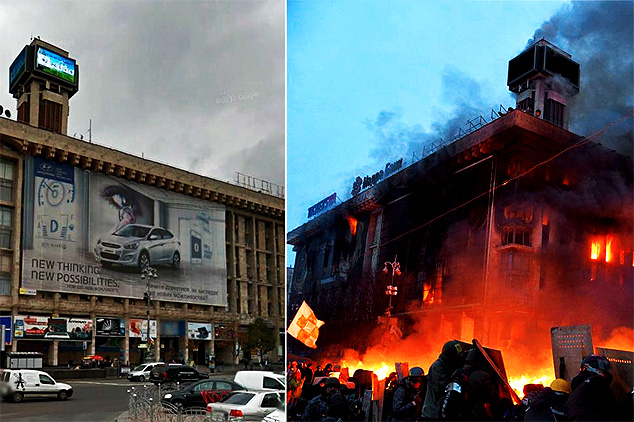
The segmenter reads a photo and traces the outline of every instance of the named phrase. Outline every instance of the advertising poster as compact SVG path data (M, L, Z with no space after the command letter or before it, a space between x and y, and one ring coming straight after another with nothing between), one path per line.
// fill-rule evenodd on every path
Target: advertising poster
M22 288L81 294L91 294L141 299L148 286L141 277L143 268L148 265L156 269L157 277L150 280L149 289L153 300L159 300L227 307L226 277L225 206L101 174L95 174L64 164L36 157L26 160L23 244Z
M130 319L129 330L129 338L140 338L144 341L146 341L147 335L147 319ZM150 320L150 338L156 338L157 334L157 325L156 320Z
M68 330L68 318L57 318L25 316L15 316L14 321L14 338L19 339L59 340L71 340Z
M93 320L91 319L69 318L67 322L67 327L71 340L75 340L92 341Z
M123 319L117 318L110 318L96 317L96 336L115 337L125 337L125 324Z
M203 340L211 340L211 324L200 323L196 323L188 322L188 339Z

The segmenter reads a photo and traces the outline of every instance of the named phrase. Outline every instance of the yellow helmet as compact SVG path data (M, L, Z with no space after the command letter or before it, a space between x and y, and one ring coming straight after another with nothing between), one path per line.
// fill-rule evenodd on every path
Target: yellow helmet
M570 394L570 386L569 382L564 379L558 378L557 378L550 384L550 388L555 391L564 393L569 394Z

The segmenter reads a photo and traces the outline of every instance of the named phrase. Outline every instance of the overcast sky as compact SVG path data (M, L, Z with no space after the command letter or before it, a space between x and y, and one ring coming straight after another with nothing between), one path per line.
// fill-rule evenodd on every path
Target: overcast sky
M68 135L83 134L86 141L91 118L93 142L225 181L234 182L236 171L284 186L285 29L285 4L284 0L226 1L66 1L12 1L0 0L0 105L11 110L15 119L16 100L8 93L8 68L23 47L31 42L31 37L38 37L69 52L80 67L79 92L71 99Z
M354 179L384 170L386 163L403 158L406 165L422 157L423 147L441 139L450 140L468 120L481 115L490 122L492 109L515 107L515 98L506 86L508 62L533 42L543 37L569 53L581 66L581 90L570 107L571 131L587 136L625 115L630 117L608 131L600 141L622 153L632 155L632 112L634 108L633 34L634 2L596 1L422 1L406 0L364 2L362 8L356 0L337 2L289 1L287 34L288 146L287 222L289 231L308 221L307 209L335 192L341 201L349 199ZM289 265L294 265L294 255L289 247L287 253Z

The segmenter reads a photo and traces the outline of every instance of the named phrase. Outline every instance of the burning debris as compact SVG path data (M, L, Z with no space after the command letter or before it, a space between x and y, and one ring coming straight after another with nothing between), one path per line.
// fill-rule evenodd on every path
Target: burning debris
M470 343L455 340L445 342L438 357L423 354L424 348L406 351L409 359L395 361L390 359L403 353L402 347L408 339L390 348L372 348L362 356L348 349L337 365L331 363L318 365L315 374L310 370L302 372L307 394L304 401L298 401L289 410L289 420L330 420L322 417L338 417L344 420L417 420L426 419L463 420L521 420L541 409L537 404L531 408L531 404L547 400L560 419L567 411L580 417L590 415L608 420L628 420L627 404L631 405L631 394L633 382L633 352L597 347L594 353L590 326L552 327L552 350L551 363L542 369L549 374L535 378L524 371L526 366L509 367L505 362L501 351L483 347L476 338ZM592 383L602 383L599 401L594 397L586 398L579 380L588 380ZM621 329L613 339L626 340L629 334ZM333 410L331 404L335 401L349 404ZM565 407L569 395L574 405ZM340 401L334 394L341 394L344 400ZM432 359L431 364L422 363L426 359ZM317 389L322 395L314 395Z

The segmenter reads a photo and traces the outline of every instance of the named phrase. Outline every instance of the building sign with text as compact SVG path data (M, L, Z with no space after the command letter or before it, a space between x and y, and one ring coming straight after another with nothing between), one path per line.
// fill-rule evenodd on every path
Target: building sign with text
M402 158L392 163L387 163L384 170L381 170L372 175L368 175L363 178L359 176L356 177L351 193L353 197L363 190L370 187L374 186L384 179L399 171L403 168L403 160Z

